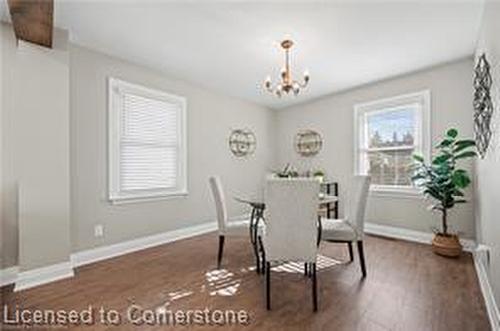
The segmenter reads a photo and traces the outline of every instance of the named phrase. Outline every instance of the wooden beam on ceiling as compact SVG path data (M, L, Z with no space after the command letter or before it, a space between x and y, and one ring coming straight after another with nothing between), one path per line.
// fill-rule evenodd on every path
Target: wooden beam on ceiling
M53 30L53 8L54 4L53 0L7 0L15 33L17 39L26 41L50 48L52 48Z

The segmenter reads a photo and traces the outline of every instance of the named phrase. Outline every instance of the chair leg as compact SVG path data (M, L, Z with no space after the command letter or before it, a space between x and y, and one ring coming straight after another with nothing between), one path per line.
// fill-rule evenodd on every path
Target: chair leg
M218 253L217 264L217 268L220 269L221 267L221 265L223 253L224 244L225 236L221 235L219 237L219 246Z
M353 262L354 258L353 255L353 251L352 242L348 242L349 256L350 260L348 261Z
M318 308L317 288L317 270L316 263L312 263L311 266L312 282L312 286L313 304L313 308L314 312L317 312Z
M260 265L260 273L263 274L265 273L266 265L266 260L264 246L262 240L262 239L259 235L258 240L258 244L260 248L260 255L261 257L259 261Z
M361 240L357 242L359 256L360 258L361 271L362 271L363 278L366 277L366 272L365 259L364 255L363 240L362 242Z
M255 208L252 208L250 219L250 223L249 230L250 238L252 243L255 243L256 239L254 235L255 217Z
M322 217L318 216L317 233L317 246L318 248L321 242L322 230L322 225L321 218Z
M312 276L312 265L313 264L305 262L307 263L304 264L304 275L307 277L311 278Z
M270 289L270 275L271 271L270 262L266 262L265 272L266 274L266 304L267 310L271 310L271 299L270 294L271 296Z
M254 251L256 262L256 271L259 275L261 273L261 269L259 253L259 249L258 247L259 243L256 241L252 243L252 244Z

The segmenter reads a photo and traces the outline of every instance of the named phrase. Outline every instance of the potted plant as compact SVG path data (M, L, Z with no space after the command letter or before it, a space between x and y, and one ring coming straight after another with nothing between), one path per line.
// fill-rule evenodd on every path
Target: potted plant
M324 181L325 177L325 172L323 170L319 170L319 169L315 171L314 170L313 177L317 179L318 179L318 182L319 180L321 184Z
M282 170L275 172L275 175L280 178L294 178L299 176L297 171L293 170L290 164L291 163L287 163L283 170Z
M448 225L448 211L456 205L467 202L464 197L464 190L471 182L470 176L466 170L459 168L458 161L474 157L476 156L474 140L466 139L457 139L458 131L452 128L447 131L445 137L435 148L437 153L432 159L431 163L427 164L422 156L418 155L414 155L415 165L415 172L412 179L416 186L423 189L423 195L430 197L436 202L429 209L441 212L441 229L437 231L433 240L432 245L434 252L440 255L451 257L456 257L460 255L462 247L456 234L450 233Z

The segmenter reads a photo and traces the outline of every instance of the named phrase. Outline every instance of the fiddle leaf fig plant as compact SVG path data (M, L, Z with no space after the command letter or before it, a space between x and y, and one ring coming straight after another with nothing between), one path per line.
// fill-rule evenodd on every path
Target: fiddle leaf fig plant
M436 153L430 163L426 163L424 159L421 155L413 155L415 162L412 180L416 186L423 189L424 195L432 197L435 202L429 209L440 211L442 214L442 234L448 236L448 210L459 204L467 202L464 196L464 189L471 184L470 174L466 170L459 167L458 161L475 157L477 155L475 149L475 141L470 139L458 139L458 131L453 128L447 131L443 140L435 147Z

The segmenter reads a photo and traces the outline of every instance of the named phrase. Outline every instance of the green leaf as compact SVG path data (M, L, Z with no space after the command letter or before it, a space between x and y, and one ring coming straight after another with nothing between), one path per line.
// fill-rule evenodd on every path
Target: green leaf
M458 130L454 128L450 129L449 129L446 134L447 136L452 138L456 138L458 134Z
M441 175L445 175L449 173L450 167L449 163L447 162L446 161L450 159L452 156L450 155L446 155L444 156L436 161L437 162L433 164L433 169L437 174Z
M413 154L413 159L417 161L422 163L424 162L424 158L422 156L415 154Z
M475 140L471 139L460 139L462 140L457 140L455 143L457 146L460 145L475 146L476 144Z
M441 154L433 159L432 163L436 165L444 163L452 157L452 155L448 154Z
M470 184L471 180L465 170L457 170L453 173L452 177L452 181L456 186L460 188L464 188L468 186Z
M476 157L475 156L477 155L475 151L466 151L454 157L455 160L466 158Z
M467 203L468 201L464 199L459 199L454 201L456 202L454 203Z
M442 197L438 190L432 187L427 187L424 191L423 193L431 196L437 200L440 201L442 200Z
M411 180L414 181L421 179L423 179L427 177L423 174L419 174L421 173L417 174L416 174L411 177Z
M456 153L461 151L467 148L475 146L475 141L471 140L460 140L462 141L457 141L455 144L456 147L453 149L453 153Z
M448 201L444 204L443 205L445 209L448 209L453 208L455 203L453 202L455 201Z
M475 140L473 139L459 139L461 140L457 140L456 143L458 144L462 144L466 143L468 144L473 143L475 146Z
M447 147L453 144L454 142L455 141L450 139L446 139L442 141L441 142L440 144L436 146L436 148L440 148Z

